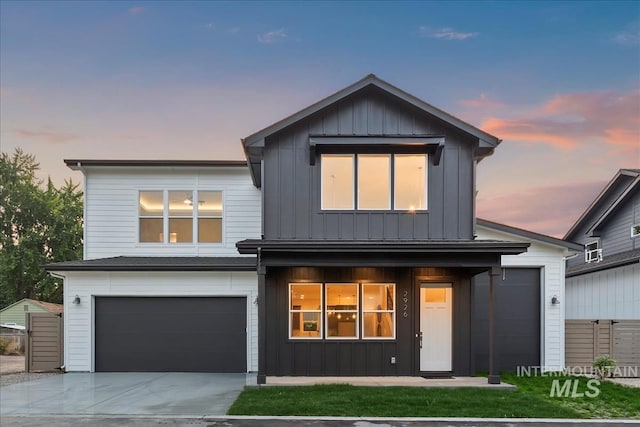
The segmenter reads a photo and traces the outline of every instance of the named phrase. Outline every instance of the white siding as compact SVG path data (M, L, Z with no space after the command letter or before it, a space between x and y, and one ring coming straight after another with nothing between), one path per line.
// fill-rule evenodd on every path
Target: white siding
M92 259L119 256L239 256L235 245L237 241L249 238L261 238L261 192L253 186L248 169L237 167L200 169L192 168L162 168L158 167L138 168L110 168L92 168L86 172L85 193L85 259ZM139 190L218 190L223 192L224 213L223 218L223 244L154 244L138 242L138 194Z
M66 371L94 372L94 297L101 296L247 296L247 371L257 371L258 363L257 339L258 335L257 314L257 306L254 302L257 297L257 276L255 272L65 272L60 272L65 276L64 305L65 303L64 332L65 349L64 355ZM77 294L82 302L78 305L73 304L73 300Z
M566 318L572 320L591 320L602 319L625 320L640 320L640 264L635 264L568 278L566 282L567 303L566 308Z
M518 235L502 232L479 226L477 230L478 238L527 242L532 243L527 252L519 255L502 256L502 265L506 267L536 267L541 268L541 322L541 332L542 336L541 349L541 363L545 370L559 370L564 368L564 344L565 276L565 262L563 257L568 255L567 249L543 242L526 239ZM554 295L560 300L560 304L552 305L551 300Z

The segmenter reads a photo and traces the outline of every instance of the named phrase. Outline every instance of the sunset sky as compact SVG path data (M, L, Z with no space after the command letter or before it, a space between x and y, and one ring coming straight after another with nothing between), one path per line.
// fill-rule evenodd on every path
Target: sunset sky
M640 1L539 2L125 2L0 1L0 149L11 153L16 146L36 156L42 167L42 179L49 175L58 184L68 177L80 182L81 174L65 168L64 158L119 159L243 159L240 139L372 73L410 93L503 139L495 154L478 165L478 217L561 237L620 167L640 168Z

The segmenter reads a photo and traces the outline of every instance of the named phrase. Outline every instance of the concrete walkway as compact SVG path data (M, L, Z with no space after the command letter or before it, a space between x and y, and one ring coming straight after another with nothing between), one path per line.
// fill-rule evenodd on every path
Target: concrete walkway
M0 389L0 413L4 417L12 415L187 415L193 416L224 415L248 382L255 384L255 375L241 374L179 373L68 373L48 377L38 380L5 386Z
M488 383L486 378L480 377L427 378L406 376L398 377L394 377L385 376L381 377L267 377L266 386L298 386L322 384L350 384L356 386L389 387L391 386L420 387L470 388L517 390L514 385L503 383L495 385Z

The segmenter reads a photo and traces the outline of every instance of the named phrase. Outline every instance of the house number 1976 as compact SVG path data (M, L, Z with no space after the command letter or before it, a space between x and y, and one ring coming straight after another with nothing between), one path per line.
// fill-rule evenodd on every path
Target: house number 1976
M403 303L402 316L405 318L409 317L408 316L408 292L409 291L405 290L403 292L403 297L402 299Z

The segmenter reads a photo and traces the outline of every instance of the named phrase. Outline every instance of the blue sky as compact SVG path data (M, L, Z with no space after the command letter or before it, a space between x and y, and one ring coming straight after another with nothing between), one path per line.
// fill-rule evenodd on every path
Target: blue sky
M619 167L640 167L640 2L173 2L169 1L37 2L3 0L0 4L0 139L2 151L11 152L16 146L36 155L42 166L42 175L60 183L65 177L82 178L64 167L63 158L210 159L242 159L240 139L372 73L432 104L504 139L496 154L478 166L478 215L551 235L562 235Z

